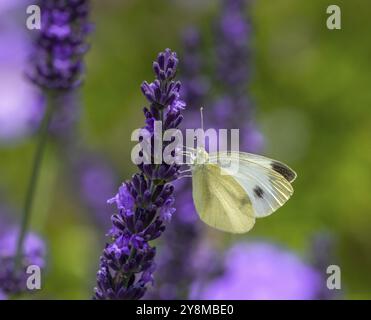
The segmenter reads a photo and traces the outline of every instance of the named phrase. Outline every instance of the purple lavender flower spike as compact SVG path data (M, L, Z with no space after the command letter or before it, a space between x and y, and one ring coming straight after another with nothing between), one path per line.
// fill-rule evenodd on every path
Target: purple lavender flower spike
M203 299L217 299L226 300L230 299L251 300L273 300L277 299L282 300L290 299L301 300L316 299L321 283L321 276L312 268L299 259L295 254L270 244L266 243L240 243L233 246L226 255L225 260L225 270L223 275L206 284L199 294L198 298Z
M246 64L249 52L249 44L248 40L249 32L249 25L245 19L246 0L222 0L222 13L219 19L216 30L218 38L217 52L218 56L218 75L220 80L225 84L229 86L229 89L236 90L241 90L241 83L245 84L248 81L249 71Z
M157 60L153 64L153 69L156 75L157 79L153 82L149 84L145 81L142 83L141 89L144 95L151 104L160 110L167 108L174 112L182 111L185 107L185 103L180 98L180 93L181 83L173 81L177 71L178 59L168 48L164 52L160 53Z
M44 242L40 237L33 233L28 233L24 242L21 263L21 269L14 273L14 259L16 252L17 241L19 232L19 228L12 228L0 235L0 292L9 295L18 294L27 291L26 284L28 275L26 273L26 268L30 265L38 265L42 270L45 266L45 258L46 250Z
M63 1L38 0L38 4L41 8L42 16L42 28L39 32L35 40L35 48L32 57L33 64L31 69L27 71L28 76L35 84L44 89L61 90L70 90L79 86L82 82L82 78L84 67L82 60L83 56L89 48L85 40L92 28L88 21L89 9L89 0L78 0L68 1L68 5Z
M138 299L142 298L148 287L153 281L153 273L155 269L154 258L156 254L156 248L151 246L150 242L160 237L165 229L165 220L169 219L174 212L173 204L174 200L173 195L174 187L169 183L177 178L179 167L175 165L168 165L164 163L160 165L139 165L140 172L134 175L131 180L127 181L121 186L117 195L108 201L117 205L118 213L112 216L113 227L109 233L113 240L106 245L100 260L100 268L97 274L97 286L95 290L94 299ZM167 48L164 52L160 53L153 65L156 78L153 83L144 82L142 86L143 93L150 103L150 107L144 109L147 127L151 123L147 119L163 120L163 130L176 129L182 120L180 112L179 103L184 107L179 95L180 83L174 80L177 71L178 59L175 53Z
M183 123L183 128L198 128L200 124L200 120L199 111L200 107L204 106L206 96L210 86L207 78L202 74L203 62L200 49L201 45L201 37L198 30L192 27L188 27L183 34L183 42L185 51L182 66L182 97L187 103L188 107L185 113L185 120Z
M252 104L246 95L249 78L249 45L250 27L244 13L246 8L246 0L222 0L222 8L220 16L216 24L215 30L217 38L216 50L217 56L217 74L218 82L221 86L221 93L219 98L215 102L213 108L213 113L208 124L212 127L223 127L221 123L228 123L231 128L240 128L240 133L241 149L251 152L260 152L265 141L254 123L254 109Z
M183 299L188 297L188 287L194 280L197 272L194 267L184 262L184 256L191 256L196 250L201 238L202 230L203 226L197 223L198 219L193 203L190 183L186 180L175 181L177 206L180 213L173 216L172 221L167 230L163 238L163 244L159 253L157 278L155 290L149 290L145 297L147 299ZM203 104L206 93L209 87L207 79L202 75L201 70L203 63L200 51L201 40L199 32L194 28L187 28L183 35L184 49L184 57L181 64L182 76L182 87L181 91L182 97L187 104L187 108L184 112L185 118L182 124L182 128L199 128L200 120L199 109Z

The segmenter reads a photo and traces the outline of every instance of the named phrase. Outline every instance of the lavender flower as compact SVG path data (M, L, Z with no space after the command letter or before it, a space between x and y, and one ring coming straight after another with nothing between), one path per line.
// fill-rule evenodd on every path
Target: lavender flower
M156 278L156 286L155 290L149 290L145 297L149 299L183 299L188 297L188 289L190 284L194 282L197 273L195 268L184 262L184 256L191 256L196 251L202 236L202 232L203 226L198 223L198 218L193 204L190 181L184 180L180 180L175 182L176 190L176 197L180 214L174 215L172 222L163 238L163 245L159 253L158 262L159 266ZM194 28L187 28L183 35L184 49L184 58L181 65L182 72L182 98L187 102L187 110L184 111L185 118L182 124L182 128L198 128L200 123L199 109L203 104L208 87L208 82L201 72L203 64L200 48L201 40L199 32Z
M18 294L27 290L26 285L27 277L26 270L29 265L36 265L41 268L45 268L45 255L46 251L44 242L42 241L40 237L33 233L28 233L24 242L21 263L21 268L16 272L14 268L16 249L19 230L18 228L12 228L0 235L0 292L9 295Z
M79 111L78 98L74 89L81 85L83 78L83 73L84 69L83 58L89 47L85 39L92 29L92 25L88 20L89 18L90 0L38 0L37 4L41 10L41 30L32 32L38 34L34 39L34 44L28 69L26 71L28 78L39 87L44 90L45 95L53 98L51 104L59 105L57 110L52 110L53 117L50 125L48 125L51 133L60 140L65 140L71 137L71 128L76 122L79 116ZM53 95L47 95L48 91L53 91Z
M252 300L259 299L294 299L299 300L316 299L321 280L320 275L312 268L299 259L295 254L270 244L266 243L240 243L235 245L227 252L224 265L225 269L224 274L208 283L198 294L198 298L203 299L219 299L223 300L234 299Z
M181 83L178 81L171 81L175 78L178 62L178 61L170 50L166 50L165 52L159 55L158 60L153 63L153 69L156 75L156 80L149 84L145 81L143 83L141 87L143 93L147 99L152 104L151 107L157 112L165 108L170 108L171 111L176 112L184 109L185 103L180 98L180 93ZM161 86L165 84L165 89ZM151 118L155 117L153 114ZM148 119L147 113L146 118Z
M195 28L189 27L183 32L184 56L182 67L182 96L187 103L188 107L187 111L184 113L187 115L183 124L183 128L190 128L196 124L199 125L199 108L204 104L206 95L209 88L209 80L202 74L203 66L203 61L200 48L201 46L201 37L199 31ZM197 122L194 122L195 118L191 116L191 121L187 121L189 113L193 113L197 118Z
M39 32L35 42L35 49L32 58L33 64L32 69L28 71L28 75L31 80L40 87L45 89L62 90L69 90L77 87L81 84L83 69L82 56L86 53L88 46L85 41L86 36L91 31L91 26L88 22L89 4L89 0L50 1L52 0L39 0L38 5L40 6L42 14L42 28Z
M95 290L95 299L140 299L145 293L148 287L153 281L153 273L155 269L154 259L156 252L156 248L151 246L150 241L159 238L165 229L165 221L174 211L173 205L174 199L173 195L174 187L169 183L177 178L179 168L176 164L170 165L164 163L160 165L139 165L140 172L134 175L131 180L127 181L121 186L117 195L108 202L117 204L118 213L112 216L113 227L109 233L112 239L106 246L101 257L99 270L97 276L97 286ZM144 108L147 126L151 127L154 120L163 120L163 130L178 127L183 118L179 111L185 106L179 96L180 82L174 82L178 61L177 55L168 48L164 52L160 53L153 65L157 80L150 84L143 82L142 91L150 104L150 108Z
M254 123L254 118L252 104L246 94L249 78L249 45L250 27L245 16L246 4L246 0L222 0L222 7L220 16L216 24L216 29L217 43L216 47L217 59L217 75L218 83L221 84L219 97L214 104L213 108L213 112L209 123L211 127L224 127L221 125L227 123L234 128L240 128L240 139L242 147L245 151L256 152L260 151L263 145L263 137L257 129Z
M249 34L249 25L245 19L246 1L244 0L222 0L222 6L221 15L218 21L217 26L218 43L217 48L218 60L218 76L225 86L228 86L230 91L244 91L243 85L248 81L248 72L247 63L249 47L248 48L249 42L247 41Z
M0 290L0 301L3 300L7 300L7 296Z

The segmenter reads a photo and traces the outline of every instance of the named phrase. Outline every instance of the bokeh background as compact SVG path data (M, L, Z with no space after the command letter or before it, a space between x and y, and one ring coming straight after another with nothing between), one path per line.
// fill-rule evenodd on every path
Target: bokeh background
M203 228L202 241L213 244L219 255L236 242L263 241L282 246L309 263L312 255L313 239L324 233L333 240L329 264L339 264L342 272L342 299L371 299L371 203L369 194L371 189L371 119L370 115L371 95L370 44L369 39L371 3L365 0L335 1L342 9L342 30L326 29L326 8L333 2L322 0L302 1L290 0L250 1L245 13L250 22L249 43L249 83L245 91L254 106L254 121L264 137L264 146L261 153L289 164L298 174L293 198L275 214L257 222L253 230L244 236L229 235ZM177 52L181 62L184 49L182 35L185 28L192 26L198 29L202 37L200 50L205 66L200 73L215 84L215 45L214 22L220 14L220 1L168 0L149 1L133 0L95 0L93 4L91 20L95 23L95 32L90 36L91 49L86 58L87 66L85 83L80 92L81 105L74 106L79 110L73 135L76 143L72 148L62 149L63 139L50 139L37 191L32 220L32 229L43 237L48 249L46 270L43 279L43 289L31 298L66 299L87 299L91 297L100 255L114 208L105 205L106 199L113 195L120 183L136 171L130 160L131 147L130 136L133 130L143 125L142 107L147 104L140 90L142 80L153 81L151 65L158 52L168 47ZM31 118L38 122L33 110L34 99L28 93L20 73L25 66L26 47L22 41L28 37L25 27L25 8L22 4L0 9L0 63L0 199L2 210L16 222L21 210L35 146L35 137L29 129ZM98 185L90 204L76 177L84 169L83 181L90 185ZM213 99L213 88L205 103L205 118ZM13 38L8 37L12 29L20 40L16 46L10 47ZM184 263L189 263L190 256L184 256ZM13 107L5 109L9 100ZM179 77L185 71L180 66ZM7 60L10 55L17 60ZM159 248L165 245L159 241Z

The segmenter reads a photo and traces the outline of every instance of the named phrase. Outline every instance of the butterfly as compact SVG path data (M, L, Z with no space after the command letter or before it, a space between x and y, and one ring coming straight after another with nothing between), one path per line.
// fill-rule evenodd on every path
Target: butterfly
M190 168L192 180L192 194L195 207L201 219L210 226L223 231L234 233L245 233L253 228L256 218L266 217L274 212L286 203L292 195L294 190L291 184L298 175L290 168L281 162L258 155L244 152L214 152L209 154L203 146L192 150ZM201 121L203 126L202 111L201 107Z
M245 233L252 229L255 223L255 219L268 216L284 205L294 192L291 184L297 176L295 172L286 165L278 161L257 155L243 152L230 152L208 153L202 148L197 148L194 161L191 166L192 178L192 193L195 206L200 218L210 226L223 231L234 233ZM233 166L238 166L238 172L232 171ZM222 165L229 162L230 166Z

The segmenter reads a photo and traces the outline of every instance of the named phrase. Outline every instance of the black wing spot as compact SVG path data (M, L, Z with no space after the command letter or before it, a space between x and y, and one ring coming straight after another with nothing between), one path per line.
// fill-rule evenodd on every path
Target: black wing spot
M262 198L264 194L264 190L258 186L254 186L256 187L253 189L255 196L259 197L257 198Z
M293 181L295 178L295 173L287 167L284 165L278 162L272 162L271 164L271 168L275 171L280 174L289 182Z

